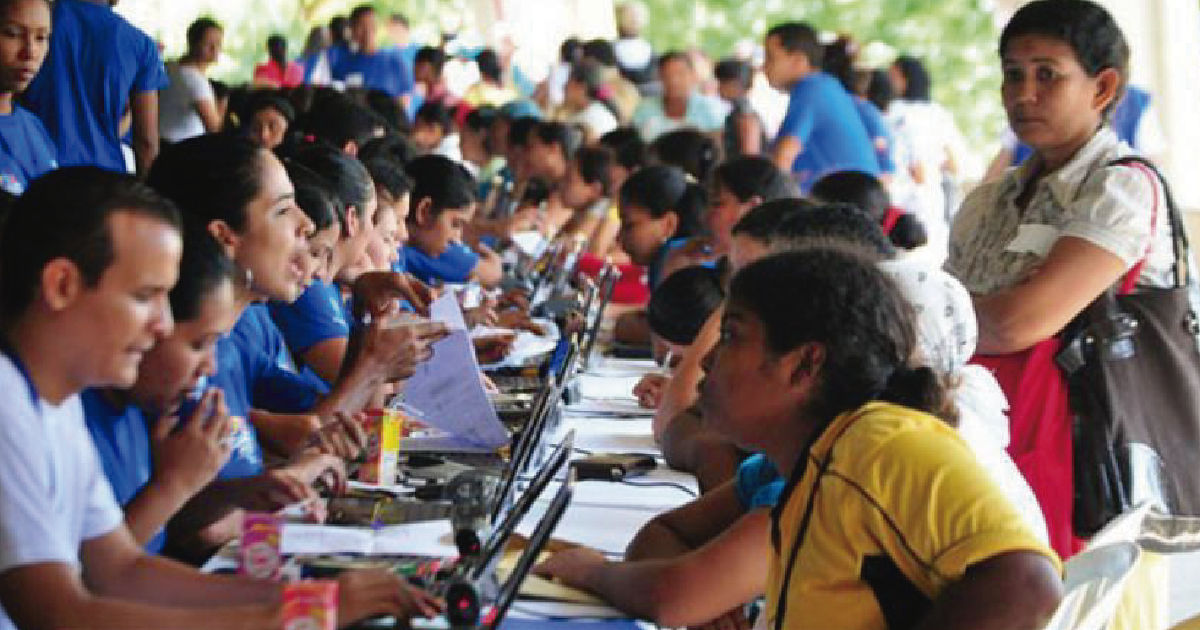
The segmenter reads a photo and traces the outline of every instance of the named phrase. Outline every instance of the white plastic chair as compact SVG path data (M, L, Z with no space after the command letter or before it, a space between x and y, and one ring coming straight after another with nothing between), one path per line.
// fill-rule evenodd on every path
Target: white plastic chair
M1104 630L1111 620L1121 599L1126 582L1142 552L1135 542L1121 541L1097 546L1091 546L1067 562L1064 567L1064 586L1066 593L1055 614L1047 626L1046 630Z

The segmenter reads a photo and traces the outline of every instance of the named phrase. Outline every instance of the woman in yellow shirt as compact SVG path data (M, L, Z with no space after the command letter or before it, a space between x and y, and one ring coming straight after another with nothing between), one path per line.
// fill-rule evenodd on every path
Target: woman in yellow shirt
M701 404L718 429L747 450L763 452L788 481L772 516L772 554L765 613L768 628L1038 628L1050 618L1061 596L1058 559L1030 530L946 420L944 393L932 369L907 367L916 343L910 310L896 288L872 263L853 251L829 247L770 256L746 267L733 279L719 343L705 360L706 377L701 386Z

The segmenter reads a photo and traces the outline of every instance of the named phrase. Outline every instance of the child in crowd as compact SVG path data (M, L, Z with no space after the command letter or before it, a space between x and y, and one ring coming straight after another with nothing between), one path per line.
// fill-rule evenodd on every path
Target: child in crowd
M28 87L37 75L47 54L51 29L51 6L46 0L8 0L0 3L0 19L4 24L4 32L0 34L0 189L19 196L31 180L57 167L55 147L38 117L14 103L16 97Z
M245 122L244 127L248 136L256 141L265 148L273 150L282 145L288 137L288 133L295 121L295 110L289 102L279 96L269 95L263 95L255 98L245 113Z
M71 168L51 173L33 183L0 233L0 279L4 347L0 376L12 395L0 414L0 465L0 494L6 503L0 513L0 627L265 627L277 624L282 612L281 587L275 582L203 574L168 560L145 554L130 533L98 463L84 423L78 392L87 387L130 387L135 381L145 352L173 330L167 294L177 280L182 246L177 212L167 201L127 177L91 168ZM340 618L348 620L384 613L406 616L433 612L432 600L407 586L401 579L383 572L351 572L337 578L345 596L339 601ZM97 248L109 255L92 257Z
M579 236L585 240L587 254L602 257L608 255L614 246L620 222L612 217L612 189L610 176L612 168L613 156L609 150L598 147L582 147L575 152L561 192L562 204L576 212L561 233L567 236Z
M455 128L451 111L448 106L440 102L427 102L418 109L415 115L411 138L422 151L446 157L458 162L462 161L459 134Z
M424 283L462 283L476 280L485 286L494 286L499 282L502 272L499 256L484 244L477 244L474 251L462 243L463 229L472 219L476 204L474 180L462 166L442 156L430 155L418 158L407 165L406 172L413 182L410 211L406 224L409 240L403 249L403 262L405 270Z
M886 190L878 178L860 171L841 171L825 175L812 186L811 195L815 200L828 203L845 203L856 206L877 220L894 245L902 250L909 251L922 247L928 240L925 229L919 218L894 206Z

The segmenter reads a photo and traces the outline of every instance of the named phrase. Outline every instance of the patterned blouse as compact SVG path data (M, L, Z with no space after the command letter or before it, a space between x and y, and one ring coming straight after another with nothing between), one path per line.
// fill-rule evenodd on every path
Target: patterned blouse
M1064 166L1040 180L1026 209L1022 212L1014 203L1035 171L1036 157L1010 170L1002 180L980 186L968 196L957 215L951 233L947 271L958 277L972 294L985 295L1020 284L1040 265L1060 236L1078 237L1119 257L1129 269L1145 256L1151 233L1151 221L1155 192L1159 199L1153 246L1138 281L1138 286L1172 287L1174 258L1167 209L1160 184L1139 169L1127 166L1104 166L1113 160L1135 152L1105 126Z

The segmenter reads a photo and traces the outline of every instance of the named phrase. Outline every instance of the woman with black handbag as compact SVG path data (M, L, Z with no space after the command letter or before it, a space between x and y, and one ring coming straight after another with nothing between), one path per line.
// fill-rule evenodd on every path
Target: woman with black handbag
M1065 558L1078 551L1082 543L1072 528L1075 482L1072 467L1072 412L1065 378L1054 361L1063 344L1059 334L1105 292L1129 276L1135 288L1173 287L1175 260L1167 211L1154 212L1154 200L1163 194L1157 181L1137 168L1109 163L1133 153L1106 124L1107 116L1125 88L1129 49L1118 26L1106 10L1087 0L1039 0L1018 11L1001 34L1000 53L1004 74L1002 97L1014 133L1034 149L1034 155L997 182L980 186L965 201L953 228L948 268L973 293L980 327L979 363L992 368L1010 400L1012 429L1009 451L1035 491L1047 520L1053 546Z

